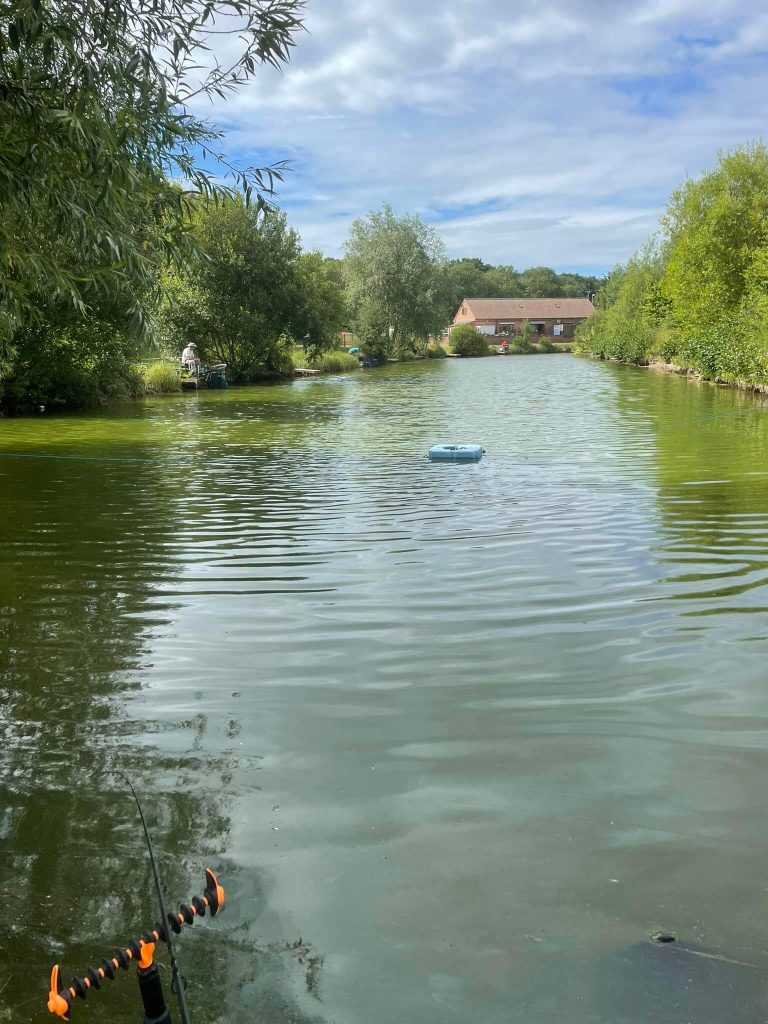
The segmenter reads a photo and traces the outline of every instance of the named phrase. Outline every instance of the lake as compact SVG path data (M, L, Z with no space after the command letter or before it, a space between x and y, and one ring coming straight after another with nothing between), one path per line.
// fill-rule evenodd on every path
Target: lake
M43 1021L49 965L58 959L70 979L158 918L142 836L123 775L130 775L143 799L168 894L175 907L203 889L203 867L214 867L227 891L226 913L185 930L178 940L193 1021L274 1024L553 1024L740 1023L766 1019L763 979L768 963L768 407L763 399L650 371L557 355L404 364L352 375L149 400L83 414L0 420L0 767L4 910L0 927L0 1022ZM121 977L73 1008L73 1021L133 1022L141 1016L133 978ZM424 456L432 443L482 442L488 453L478 465L431 464ZM647 937L659 928L678 935L677 946L653 946Z

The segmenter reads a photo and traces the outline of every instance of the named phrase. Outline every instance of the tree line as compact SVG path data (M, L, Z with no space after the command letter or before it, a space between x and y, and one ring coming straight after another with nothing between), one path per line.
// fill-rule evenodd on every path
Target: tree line
M602 357L640 364L659 361L712 380L758 387L768 386L768 152L762 142L753 142L721 154L715 167L697 178L684 181L672 194L661 222L661 231L629 260L613 270L595 298L599 311L579 328L578 344L581 349Z
M446 327L464 296L541 295L538 281L547 280L547 295L584 294L595 281L540 268L520 273L509 267L492 267L476 259L448 261L437 233L414 215L397 216L389 206L352 222L343 260L303 251L298 233L279 210L264 210L238 196L198 198L188 206L184 257L161 264L142 298L143 330L136 330L135 315L122 288L85 293L81 304L43 303L38 311L17 314L8 333L0 382L0 402L9 409L38 405L80 405L143 392L142 378L136 365L141 353L177 355L191 341L205 364L226 363L231 380L245 382L291 374L297 359L313 366L322 354L339 347L341 331L351 331L365 354L376 361L426 353L429 339Z
M205 361L227 363L231 377L239 382L290 372L297 347L308 361L337 346L340 331L350 329L373 359L413 352L447 324L464 296L583 294L596 288L597 279L557 274L542 266L522 272L473 259L449 261L437 233L415 216L397 216L389 206L353 222L341 261L302 250L300 238L276 206L276 193L287 167L240 168L227 157L223 136L198 115L201 97L224 97L253 77L261 66L286 64L302 29L303 0L0 0L0 343L0 408L82 404L142 392L136 360L148 352L178 353L191 340ZM213 57L214 44L230 57L224 66Z

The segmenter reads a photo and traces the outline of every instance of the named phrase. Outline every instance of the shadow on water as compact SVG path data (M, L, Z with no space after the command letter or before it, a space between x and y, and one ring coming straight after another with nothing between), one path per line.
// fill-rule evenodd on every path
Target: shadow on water
M187 736L178 755L156 744L154 734L167 732L169 724L131 718L129 701L147 667L152 638L165 630L179 604L167 594L180 571L164 538L183 484L164 468L162 452L132 449L139 463L15 459L0 460L0 794L0 831L4 852L0 930L0 1021L50 1020L44 1006L50 963L60 961L67 980L158 919L150 873L135 808L120 779L129 773L142 793L170 903L185 901L203 888L203 866L212 865L236 901L239 879L226 858L230 824L226 784L232 758L227 749L210 756L195 750L195 733L205 729L204 717L174 721L172 731ZM301 940L270 947L241 937L225 916L190 929L180 939L180 956L190 983L189 998L194 1020L241 1021L245 1004L273 1024L311 1024L321 1017L300 1007L294 991L319 1008L321 957ZM119 977L73 1009L77 1018L99 1021L136 1021L140 1009L134 978ZM250 891L249 910L258 915L263 900Z

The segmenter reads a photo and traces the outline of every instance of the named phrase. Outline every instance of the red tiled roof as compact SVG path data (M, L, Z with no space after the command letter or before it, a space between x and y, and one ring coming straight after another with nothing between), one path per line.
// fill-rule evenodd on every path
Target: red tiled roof
M585 318L596 311L590 299L583 298L464 298L456 316L461 316L461 307L467 307L467 314L461 319L490 320L527 318L534 319Z

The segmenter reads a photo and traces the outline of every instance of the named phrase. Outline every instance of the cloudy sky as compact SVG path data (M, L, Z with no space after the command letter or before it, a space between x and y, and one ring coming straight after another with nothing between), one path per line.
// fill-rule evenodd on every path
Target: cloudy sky
M763 135L768 101L768 6L756 0L552 0L307 0L306 25L289 66L281 73L263 69L243 91L207 112L209 117L228 132L226 149L240 160L259 164L286 157L294 164L278 199L308 247L339 256L352 219L389 201L399 212L417 212L439 231L451 256L478 256L490 262L601 271L626 258L654 231L669 191L688 174L696 175L715 161L717 151Z

